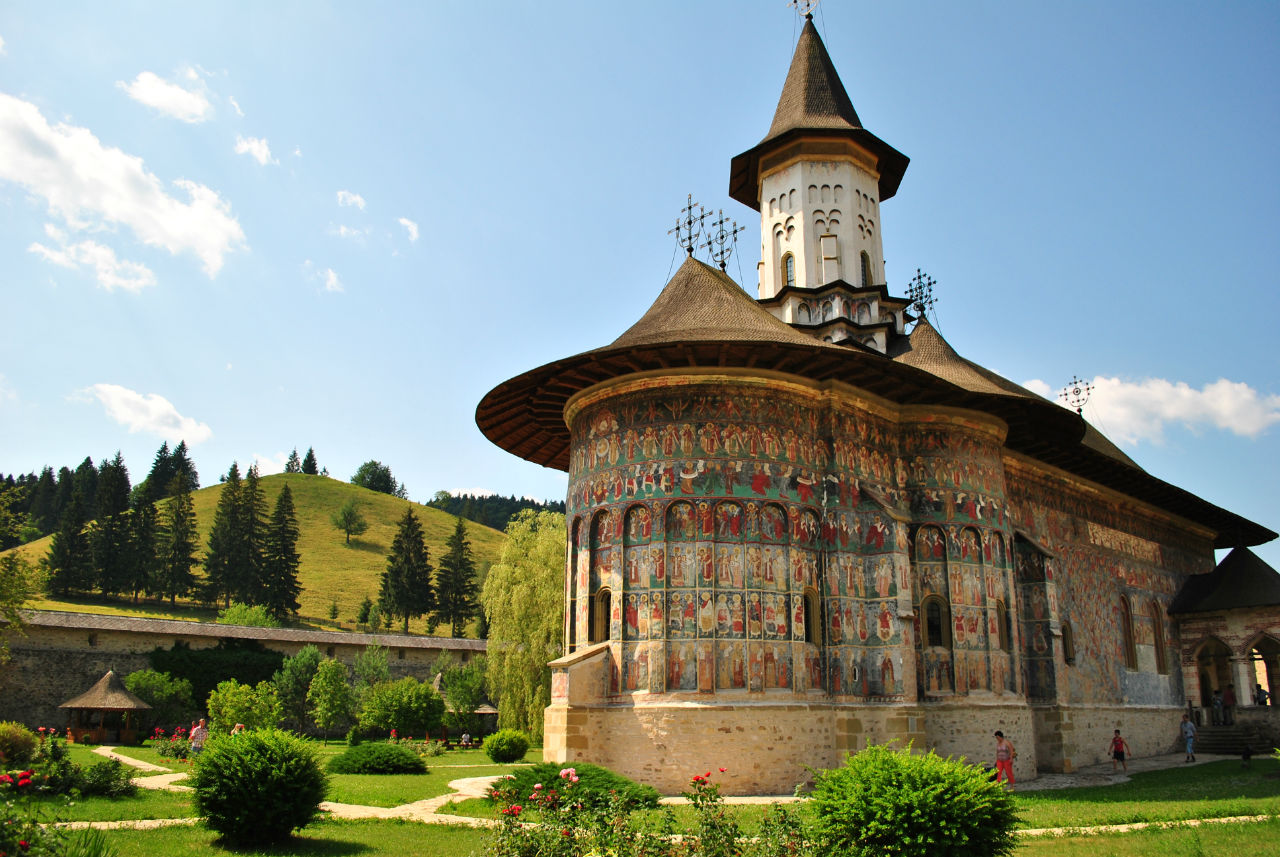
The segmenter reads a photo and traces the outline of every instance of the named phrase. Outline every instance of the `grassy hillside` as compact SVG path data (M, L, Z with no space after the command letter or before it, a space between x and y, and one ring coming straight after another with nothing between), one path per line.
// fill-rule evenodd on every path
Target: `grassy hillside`
M410 506L422 523L433 566L443 553L445 541L453 531L456 518L444 512L326 477L298 474L279 474L261 478L261 484L269 513L283 485L288 484L293 495L300 531L301 617L309 624L333 627L328 619L330 603L337 599L340 625L353 631L355 613L366 594L376 601L380 580L398 521ZM165 602L144 601L135 606L129 601L97 598L66 600L44 598L29 605L38 609L65 610L190 619L210 619L215 612L179 601L175 610ZM497 531L468 521L467 531L477 565L497 560L506 537ZM329 517L349 499L355 497L370 528L346 546L344 534L332 526ZM195 491L193 497L201 538L201 560L223 485L218 484ZM13 550L34 562L48 555L50 536ZM429 633L424 620L410 623L411 632Z

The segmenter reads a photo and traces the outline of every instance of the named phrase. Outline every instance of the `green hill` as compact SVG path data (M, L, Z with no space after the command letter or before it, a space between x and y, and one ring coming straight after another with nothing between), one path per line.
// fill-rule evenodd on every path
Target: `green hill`
M326 477L301 474L275 474L260 480L269 510L283 485L288 484L295 504L300 533L300 616L305 624L334 627L328 618L331 601L336 599L339 610L338 624L353 631L356 612L366 594L376 601L380 579L399 519L410 506L423 526L433 566L444 551L445 540L453 533L455 518L445 512ZM32 608L186 619L211 619L216 612L181 600L174 609L166 602L143 600L136 605L126 599L88 597L65 600L46 597L30 603ZM468 521L467 532L478 568L498 560L506 536L495 530ZM369 527L362 536L352 538L350 546L345 544L345 535L331 525L330 516L350 498L356 498ZM192 494L203 548L206 544L223 485L217 483ZM45 537L12 550L34 562L47 555L52 537ZM425 619L410 623L411 632L429 633Z

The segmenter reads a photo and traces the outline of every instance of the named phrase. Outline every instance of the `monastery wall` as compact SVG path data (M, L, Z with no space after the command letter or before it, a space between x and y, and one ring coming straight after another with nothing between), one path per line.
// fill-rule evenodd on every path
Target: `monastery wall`
M11 660L0 668L0 720L15 720L31 726L64 726L68 715L57 706L88 689L110 669L123 678L133 671L152 668L148 657L156 647L169 648L181 641L193 649L213 648L220 642L216 625L193 622L191 634L175 634L171 631L109 630L88 624L84 627L51 627L38 624L38 619L26 625L25 634L9 636ZM412 676L422 681L430 680L430 668L443 650L438 647L387 647L388 664L393 679ZM324 656L337 658L350 666L367 645L364 641L340 642L342 634L324 634L332 643L315 643ZM299 640L260 639L265 648L290 656L312 641ZM472 652L458 651L459 659L465 661ZM236 638L243 638L243 628L237 628ZM146 624L146 620L128 620L134 624ZM167 628L178 623L161 622ZM87 624L94 618L85 616Z

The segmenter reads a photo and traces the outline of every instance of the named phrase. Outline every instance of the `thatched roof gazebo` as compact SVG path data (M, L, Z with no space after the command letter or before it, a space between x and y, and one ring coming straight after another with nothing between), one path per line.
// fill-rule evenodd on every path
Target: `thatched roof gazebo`
M110 670L87 691L59 706L69 712L68 739L74 743L86 740L96 743L114 743L131 744L137 742L137 726L135 713L151 709L150 705L128 691L114 670Z

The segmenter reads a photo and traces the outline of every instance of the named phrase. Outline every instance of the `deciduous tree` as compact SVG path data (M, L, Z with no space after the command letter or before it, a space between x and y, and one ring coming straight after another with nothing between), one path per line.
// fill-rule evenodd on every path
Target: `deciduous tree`
M307 698L314 722L328 736L331 730L345 727L353 720L355 707L354 693L348 682L348 671L345 665L335 659L326 659L320 663L308 691Z
M370 460L361 465L351 479L351 484L382 493L397 495L398 486L390 467L375 460Z
M321 653L315 645L308 644L291 657L287 657L272 679L280 698L284 714L295 728L303 729L308 721L308 709L307 697L311 684L322 660Z
M331 522L334 527L344 532L346 536L346 544L349 545L352 535L358 536L367 531L368 525L359 509L359 502L354 498L349 498L340 509L331 516Z
M543 730L543 709L550 703L550 671L546 664L562 654L564 597L565 517L560 513L524 511L508 525L501 560L490 568L480 597L489 622L489 640L487 650L487 673L489 689L499 707L499 726L522 730L540 740Z
M29 599L37 595L44 586L44 573L22 557L12 551L0 556L0 617L5 621L0 627L0 663L6 662L9 657L7 636L24 633L24 624L19 611Z

